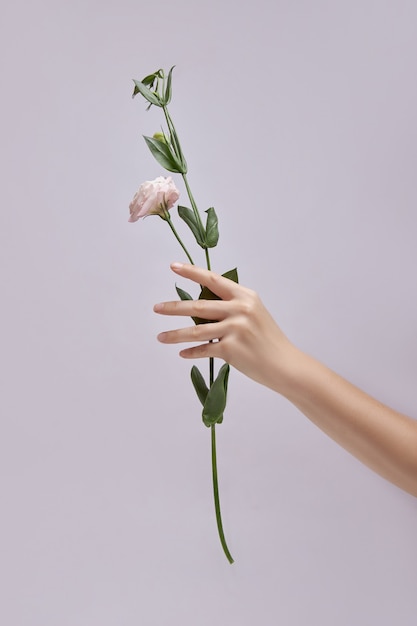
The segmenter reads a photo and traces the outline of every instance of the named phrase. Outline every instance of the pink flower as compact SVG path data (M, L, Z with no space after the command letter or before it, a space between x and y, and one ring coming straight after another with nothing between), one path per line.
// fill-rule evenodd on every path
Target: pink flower
M166 211L172 208L175 203L178 199L180 194L171 177L163 177L161 176L152 181L147 181L142 184L129 205L130 213L129 222L135 222L140 218L150 215L159 215L164 216Z

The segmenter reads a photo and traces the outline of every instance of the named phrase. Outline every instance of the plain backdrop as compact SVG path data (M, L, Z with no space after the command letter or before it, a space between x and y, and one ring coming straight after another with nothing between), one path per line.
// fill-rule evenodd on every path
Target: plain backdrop
M190 362L177 358L178 347L158 345L155 334L180 322L153 315L153 303L176 297L169 262L185 258L166 225L158 217L128 225L128 205L139 184L164 173L149 153L140 135L152 135L163 123L160 112L131 97L133 79L175 64L172 111L189 165L189 180L201 211L214 205L220 218L220 246L212 254L213 267L221 273L237 265L241 282L257 290L289 338L379 400L416 417L417 329L416 263L417 67L417 4L411 0L232 0L149 2L138 0L2 0L0 25L1 67L1 247L0 623L6 626L255 626L392 626L413 626L417 616L417 500L376 476L332 442L285 400L232 371L228 411L218 433L220 487L225 531L236 564L226 562L217 537L211 488L209 431L202 425L199 404L189 381ZM179 285L195 294L194 286Z

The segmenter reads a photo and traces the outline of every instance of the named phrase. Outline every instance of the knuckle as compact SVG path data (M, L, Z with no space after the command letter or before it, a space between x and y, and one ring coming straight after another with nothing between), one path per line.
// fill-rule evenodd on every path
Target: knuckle
M232 363L233 359L235 355L236 351L233 347L233 343L227 339L222 339L219 343L219 351L218 356L224 360L225 362Z
M176 311L181 310L183 307L183 302L182 300L178 300L173 302L173 310Z
M228 333L230 337L234 337L234 340L241 341L243 337L247 337L249 333L252 333L257 324L254 316L252 313L252 309L250 303L244 303L241 308L234 317L230 320L229 333Z
M243 315L247 317L252 317L257 309L258 303L258 297L255 291L248 290L245 295L244 299L239 302L239 312Z
M202 317L203 312L204 314L205 307L206 305L204 300L199 299L194 302L194 306L193 307L196 314L200 317Z
M199 340L201 333L200 329L198 325L194 325L196 326L191 327L191 334L192 340L196 340L195 341Z
M216 290L223 278L220 275L213 273L211 277L211 283L210 288L214 293L218 293L217 292Z

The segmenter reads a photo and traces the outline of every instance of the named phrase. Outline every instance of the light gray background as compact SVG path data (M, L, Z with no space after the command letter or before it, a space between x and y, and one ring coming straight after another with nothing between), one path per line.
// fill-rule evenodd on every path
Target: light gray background
M157 344L156 333L177 323L153 315L152 303L175 296L169 261L184 258L166 226L157 217L128 225L128 204L140 182L163 174L140 138L159 129L160 115L131 97L132 79L176 63L172 109L190 166L190 181L202 210L214 204L220 217L221 245L213 254L213 267L222 272L238 264L241 282L257 289L291 340L384 402L416 416L416 299L417 4L411 0L274 1L147 2L129 0L3 1L1 12L1 323L0 576L0 622L8 626L254 625L321 626L415 625L417 604L417 501L374 475L323 435L284 400L233 371L226 422L218 431L220 484L226 533L236 564L229 567L217 540L211 491L209 433L201 423L199 406L188 380L189 363L177 358L177 348Z

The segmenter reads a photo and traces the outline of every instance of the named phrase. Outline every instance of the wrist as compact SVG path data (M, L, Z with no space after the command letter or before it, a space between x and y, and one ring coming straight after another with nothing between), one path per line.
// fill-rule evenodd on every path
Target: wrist
M271 362L266 374L264 384L286 398L291 402L302 393L302 373L305 368L305 361L306 355L286 338L281 337L279 345L271 349Z

